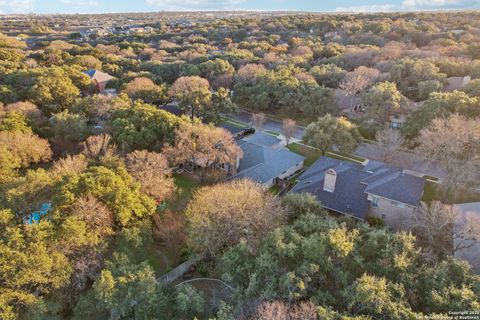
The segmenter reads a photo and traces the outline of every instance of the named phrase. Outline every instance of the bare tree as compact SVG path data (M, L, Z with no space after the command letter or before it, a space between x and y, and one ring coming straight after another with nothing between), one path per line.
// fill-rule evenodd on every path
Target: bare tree
M346 95L350 97L350 108L353 108L353 103L355 96L365 89L366 89L369 83L368 79L360 75L354 74L352 73L348 73L339 85L339 88L343 90Z
M193 122L194 123L183 123L175 132L175 138L173 146L165 146L164 153L174 165L190 163L193 167L194 171L200 168L201 179L205 180L206 174L210 169L219 172L224 172L229 171L233 174L236 169L237 162L243 155L242 151L235 141L232 135L226 130L209 125L205 125ZM227 169L222 171L220 168Z
M375 137L378 143L381 148L381 161L388 163L393 163L397 156L397 149L403 145L404 140L399 131L391 128L388 126L384 126L386 127L376 132Z
M69 155L64 158L62 158L54 162L52 168L52 174L59 178L65 175L76 175L81 173L85 171L88 165L86 159L84 155L75 155L73 156Z
M255 320L299 320L317 320L317 308L313 302L307 301L301 302L289 308L289 307L286 303L279 301L275 301L271 302L265 302L260 305L257 309Z
M111 136L107 134L102 134L100 135L96 135L88 137L85 142L82 143L83 151L82 151L88 158L97 159L97 161L100 157L114 153L114 148L110 144L111 140Z
M102 236L106 236L112 234L113 222L113 214L109 208L104 204L96 198L92 196L85 196L77 199L74 203L69 209L71 214L86 222L88 226Z
M263 126L263 125L265 122L265 114L263 113L253 113L251 116L251 122L253 127L257 130L262 130Z
M269 232L281 224L286 217L286 211L282 208L280 200L268 192L260 185L250 180L244 179L221 184L205 187L196 192L186 210L186 214L190 228L188 229L191 245L199 251L215 255L232 246L237 245L243 238L252 250L256 249L261 239Z
M479 243L480 241L480 217L475 213L466 211L468 212L460 213L459 214L455 228L455 240L453 249L454 253L464 249L467 249Z
M175 185L171 174L171 170L168 164L166 157L159 153L144 151L135 151L128 154L126 158L126 163L127 169L132 176L139 182L142 187L142 191L155 198L158 203L171 196L175 189Z
M447 173L447 177L443 183L446 194L455 193L459 186L466 186L478 184L480 155L480 127L477 119L469 119L454 113L450 118L438 118L433 120L429 127L421 131L417 140L421 152L431 159L439 161Z
M459 211L454 206L442 204L441 202L435 201L429 205L423 202L413 215L411 224L412 230L417 237L417 239L424 251L426 257L435 261L442 259L446 256L452 254L453 250L452 244L453 244L454 227L459 215Z
M259 306L255 319L256 320L290 320L289 314L289 310L288 306L284 303L279 301L274 301L272 302L266 302Z
M290 119L284 119L282 127L284 136L285 136L287 146L289 144L290 140L295 134L297 130L296 122L294 120Z

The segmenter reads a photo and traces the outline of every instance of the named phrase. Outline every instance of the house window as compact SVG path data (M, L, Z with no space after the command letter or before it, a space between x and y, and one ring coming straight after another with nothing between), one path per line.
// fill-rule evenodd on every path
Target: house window
M377 197L372 197L372 202L371 200L372 206L372 207L376 207L374 208L378 207L379 202L379 198Z

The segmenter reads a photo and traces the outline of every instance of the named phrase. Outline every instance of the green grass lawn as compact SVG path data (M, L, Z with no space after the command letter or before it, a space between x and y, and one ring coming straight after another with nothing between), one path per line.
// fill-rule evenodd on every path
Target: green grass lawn
M320 150L308 147L309 146L302 145L298 143L292 143L287 146L287 147L290 151L294 152L303 156L306 158L304 162L305 166L309 166L313 164L322 154Z
M200 183L183 175L178 174L174 174L174 180L176 185L178 189L177 191L177 195L174 200L168 202L168 207L170 210L176 212L180 212L184 210L193 193L197 188L201 186Z
M439 185L436 183L428 180L425 182L425 186L423 195L421 201L428 203L432 202L433 200L437 200L439 197Z

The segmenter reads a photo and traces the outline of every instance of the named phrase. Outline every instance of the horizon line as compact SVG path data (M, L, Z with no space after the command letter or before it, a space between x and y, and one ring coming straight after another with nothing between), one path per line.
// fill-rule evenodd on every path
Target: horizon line
M285 10L279 9L273 10L251 9L202 9L180 10L170 10L148 11L101 12L60 12L38 13L34 12L24 13L4 13L0 12L0 16L26 16L33 15L38 16L61 15L97 15L120 14L142 14L165 13L243 13L289 13L312 14L336 14L340 15L345 14L391 14L426 13L458 12L471 12L480 11L480 8L463 8L449 9L444 8L440 9L430 9L406 10L374 11L327 11L293 10Z

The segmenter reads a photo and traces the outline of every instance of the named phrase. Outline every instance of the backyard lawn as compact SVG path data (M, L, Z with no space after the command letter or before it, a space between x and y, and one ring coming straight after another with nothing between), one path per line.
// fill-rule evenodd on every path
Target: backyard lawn
M168 203L168 207L171 211L176 212L182 212L188 203L193 193L196 188L200 187L200 183L184 175L178 174L174 174L175 183L178 189L176 197Z

